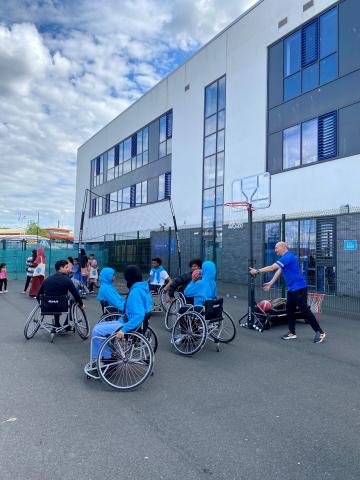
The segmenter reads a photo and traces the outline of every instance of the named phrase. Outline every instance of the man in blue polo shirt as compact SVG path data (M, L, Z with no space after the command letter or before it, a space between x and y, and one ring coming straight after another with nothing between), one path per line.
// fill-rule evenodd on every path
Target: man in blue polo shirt
M285 340L296 339L295 322L295 313L297 306L315 332L314 343L320 343L324 340L326 335L321 328L307 303L307 283L301 273L297 257L289 251L287 244L284 242L278 242L275 246L275 252L281 257L278 261L272 265L258 269L250 268L250 273L253 275L274 271L276 272L270 282L264 284L264 290L268 291L282 273L288 289L287 296L287 302L286 307L288 320L289 332L281 338Z

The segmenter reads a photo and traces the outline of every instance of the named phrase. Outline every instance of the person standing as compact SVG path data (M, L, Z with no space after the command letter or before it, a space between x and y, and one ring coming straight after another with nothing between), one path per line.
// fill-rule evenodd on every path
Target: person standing
M301 273L299 263L297 257L289 251L288 245L284 242L278 242L275 246L275 251L280 258L277 262L271 265L258 269L250 267L250 274L255 276L260 273L275 271L274 275L270 282L265 283L263 287L265 291L269 290L282 273L288 289L286 307L288 322L289 332L280 338L284 340L292 340L297 338L295 327L296 320L295 313L297 306L303 315L315 332L314 343L321 343L325 338L326 334L321 328L307 303L307 283Z
M98 280L98 266L97 261L94 254L90 254L89 257L88 263L89 277L89 289L90 293L95 293L94 291L94 287L96 284Z
M27 275L25 284L24 289L21 293L26 295L27 290L32 279L33 275L35 269L33 265L35 261L37 256L37 252L36 250L32 250L32 255L27 258L26 265L26 275Z
M43 247L37 248L37 255L35 260L33 264L34 270L29 293L29 296L36 297L43 282L45 277L46 261L46 257L45 252Z
M7 272L6 265L5 263L1 263L0 266L0 294L9 292L8 291L7 288ZM3 288L4 286L4 290Z
M87 289L88 285L88 278L89 274L88 263L88 258L87 256L84 248L81 248L79 257L79 261L81 276L81 281L86 289Z

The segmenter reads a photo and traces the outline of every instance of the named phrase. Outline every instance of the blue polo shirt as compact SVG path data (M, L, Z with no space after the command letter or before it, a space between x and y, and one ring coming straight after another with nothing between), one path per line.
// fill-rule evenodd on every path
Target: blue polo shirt
M281 268L284 279L289 291L295 291L307 287L307 282L303 277L301 273L298 260L296 256L292 253L288 251L276 262Z

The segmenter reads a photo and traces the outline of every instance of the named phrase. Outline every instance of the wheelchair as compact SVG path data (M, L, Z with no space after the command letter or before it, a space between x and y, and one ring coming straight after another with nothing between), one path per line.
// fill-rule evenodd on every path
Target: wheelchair
M229 343L235 338L236 330L234 322L230 315L223 309L223 298L213 300L209 300L205 301L204 306L184 305L180 310L176 321L172 330L172 338L171 342L176 351L182 355L193 355L202 349L208 339L214 342L219 353L219 343Z
M168 296L167 292L163 290L165 286L165 285L162 286L150 285L150 293L152 297L152 312L154 313L159 312L163 312L167 310L167 302Z
M62 296L53 296L41 295L39 304L33 309L28 318L24 330L24 335L27 340L33 338L38 331L42 329L49 333L51 343L54 341L55 335L68 331L70 326L70 330L77 333L83 341L89 337L89 324L85 313L74 300L66 295ZM59 315L60 320L67 318L66 324L59 327L55 327L52 322L45 321L47 316Z
M165 313L164 324L167 331L171 332L178 316L180 309L186 305L192 303L192 302L188 300L183 293L179 291L175 291L174 296L175 300L171 303L168 303Z
M134 331L127 332L122 339L117 338L117 332L121 329L122 323L112 334L105 336L96 336L92 338L90 352L90 361L84 366L84 371L88 379L101 379L103 383L117 390L123 391L135 389L144 382L153 373L154 363L154 355L157 349L158 343L157 337L154 331L149 325L150 313L145 315L142 325ZM105 307L106 309L99 322L119 320L125 315L119 312L105 311L109 308L112 309L115 307ZM98 339L103 340L96 361L93 360L93 339Z

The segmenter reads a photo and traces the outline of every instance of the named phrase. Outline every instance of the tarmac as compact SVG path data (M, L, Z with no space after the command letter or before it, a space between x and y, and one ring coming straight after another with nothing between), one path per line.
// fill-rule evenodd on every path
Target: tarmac
M27 316L37 300L19 294L23 282L11 281L8 294L0 294L1 357L0 390L0 480L79 480L142 479L191 480L205 479L228 480L360 480L360 434L360 324L358 320L322 314L321 323L328 336L323 344L314 344L311 326L298 323L296 340L284 342L279 338L287 329L283 325L261 333L238 327L236 339L216 352L214 343L208 342L202 351L191 357L183 357L175 353L170 343L170 334L164 330L162 314L154 314L151 323L159 338L154 375L135 391L123 393L111 390L99 381L87 380L82 370L89 357L89 340L83 341L75 334L58 335L51 344L47 334L41 331L31 340L25 340L23 330ZM242 299L225 298L225 307L236 321L247 309ZM100 315L100 307L95 297L85 300L87 314L91 324L95 324Z

